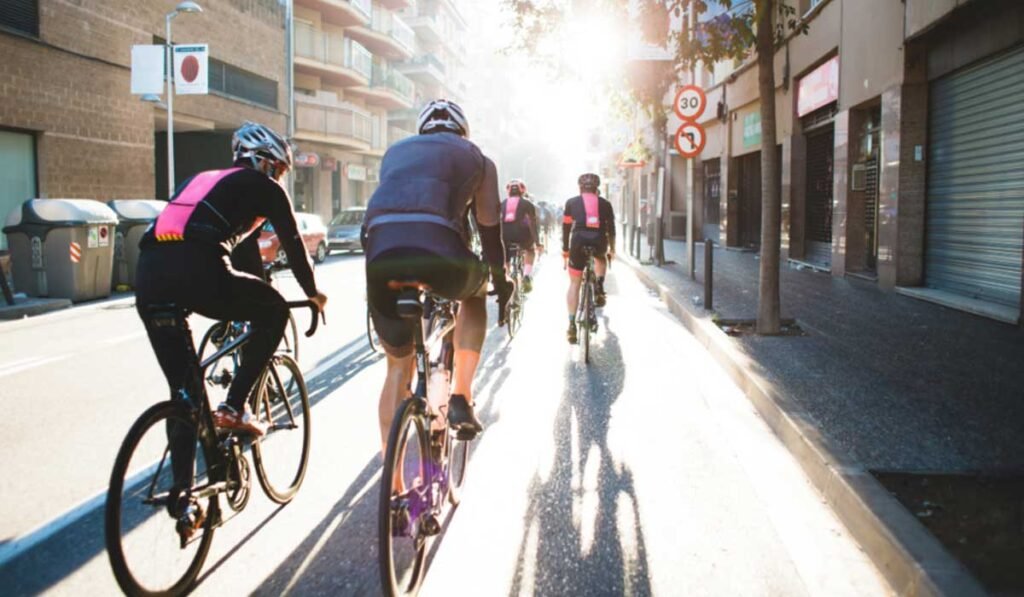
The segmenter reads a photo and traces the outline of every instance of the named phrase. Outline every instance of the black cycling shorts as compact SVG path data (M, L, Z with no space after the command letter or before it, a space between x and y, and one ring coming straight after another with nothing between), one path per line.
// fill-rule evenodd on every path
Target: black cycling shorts
M382 341L394 356L408 355L412 348L414 326L419 321L401 318L397 314L395 304L399 291L388 288L389 281L415 281L428 285L435 294L453 300L461 300L476 296L485 296L489 273L488 266L471 251L455 231L435 223L386 223L374 228L368 236L366 254L366 273L367 295L373 324Z
M584 251L584 247L589 246L594 248L594 256L600 258L605 257L608 252L608 244L607 237L602 234L596 234L574 233L570 240L569 263L569 268L577 273L582 271L586 265L586 255Z
M506 249L513 244L517 245L523 250L532 250L534 247L534 241L532 231L526 225L518 225L506 224L502 226L502 237L503 243Z

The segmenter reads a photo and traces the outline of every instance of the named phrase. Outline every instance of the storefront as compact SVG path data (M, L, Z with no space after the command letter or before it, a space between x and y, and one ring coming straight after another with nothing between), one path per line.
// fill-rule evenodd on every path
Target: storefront
M1024 236L1024 104L1017 100L1024 92L1024 47L1016 47L930 82L929 129L925 249L925 286L1013 308L1020 306Z
M805 139L806 157L805 165L806 173L804 211L804 261L825 269L831 269L832 248L833 210L834 119L838 97L839 59L836 55L819 66L800 79L797 92L797 111Z
M24 201L37 196L36 183L36 159L34 135L0 129L0 181L4 181L0 188L0 221L4 221L11 210L19 208ZM6 235L0 234L0 250L7 250Z

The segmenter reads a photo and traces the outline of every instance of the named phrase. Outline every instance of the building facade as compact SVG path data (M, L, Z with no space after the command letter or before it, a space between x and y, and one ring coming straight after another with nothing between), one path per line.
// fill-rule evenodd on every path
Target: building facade
M32 197L111 199L166 197L166 112L161 103L146 103L130 93L131 46L164 42L164 16L176 7L174 1L140 2L129 0L7 0L0 9L0 138L0 217ZM173 22L174 41L210 44L210 95L175 97L176 180L180 182L198 170L230 163L230 132L245 120L256 120L283 130L286 123L284 111L284 10L276 0L204 0L202 13L179 15Z
M771 144L760 138L760 106L755 62L720 64L693 72L690 78L707 90L708 108L699 120L707 132L707 143L698 159L671 158L671 190L665 225L670 235L684 235L686 198L693 198L695 235L731 247L756 249L760 241L761 191L760 152L770 150L780 154L783 250L790 260L842 276L855 276L876 282L880 287L1013 323L1020 321L1024 228L1024 110L1010 99L1024 88L1024 4L1011 0L792 0L809 27L808 34L790 36L775 55L777 137Z
M295 51L294 56L295 138L301 151L294 174L294 200L298 210L319 214L327 222L345 208L364 205L377 185L381 158L389 145L414 133L417 111L429 97L458 97L455 73L459 63L448 52L457 45L465 26L456 6L449 0L435 2L408 0L296 0L294 10Z

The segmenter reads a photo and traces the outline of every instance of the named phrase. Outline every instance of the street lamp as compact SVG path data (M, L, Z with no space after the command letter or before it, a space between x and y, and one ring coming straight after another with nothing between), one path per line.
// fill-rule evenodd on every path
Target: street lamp
M166 34L166 68L167 76L166 80L167 98L167 133L168 187L168 200L173 196L175 188L174 173L173 115L173 101L174 93L173 86L174 80L173 57L173 50L171 22L179 13L197 13L202 12L202 8L195 2L189 0L179 3L176 8L165 16Z

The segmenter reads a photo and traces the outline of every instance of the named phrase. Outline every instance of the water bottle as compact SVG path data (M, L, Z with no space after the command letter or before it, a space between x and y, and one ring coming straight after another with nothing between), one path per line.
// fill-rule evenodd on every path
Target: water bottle
M449 381L447 372L437 368L432 371L428 379L427 390L427 397L431 412L437 415L432 422L432 430L442 430L446 427L447 411L447 406L449 395Z

